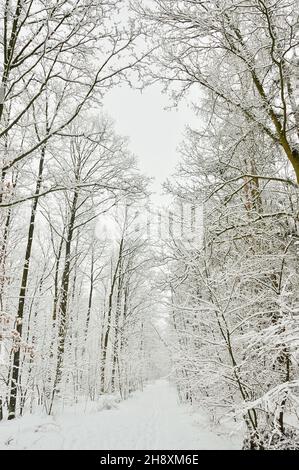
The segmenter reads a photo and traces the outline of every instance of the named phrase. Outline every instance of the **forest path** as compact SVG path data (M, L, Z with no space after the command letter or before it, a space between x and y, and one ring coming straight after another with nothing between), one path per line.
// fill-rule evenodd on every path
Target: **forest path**
M29 416L10 422L0 424L0 449L84 449L107 450L120 449L124 450L143 449L225 449L238 447L227 438L209 430L207 420L191 413L190 408L178 405L176 390L165 380L159 380L147 386L143 392L136 392L127 400L119 404L117 408L98 412L78 413L67 413L53 418L47 417Z

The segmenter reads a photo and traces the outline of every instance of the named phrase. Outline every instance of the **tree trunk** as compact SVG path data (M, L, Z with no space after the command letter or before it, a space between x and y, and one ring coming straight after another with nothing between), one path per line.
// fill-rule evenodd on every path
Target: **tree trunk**
M22 330L26 293L27 288L31 254L32 248L37 206L38 204L38 198L42 182L42 177L44 165L45 153L45 146L43 146L40 159L39 166L38 175L35 192L35 197L33 200L28 232L26 249L22 275L17 314L16 319L16 330L22 339ZM14 350L13 357L12 372L10 382L9 415L8 418L10 420L15 418L17 401L18 387L20 368L20 348L18 347Z
M107 318L107 323L106 330L104 336L102 348L101 371L101 392L104 393L106 392L105 376L107 368L107 350L110 337L111 329L111 321L113 302L114 289L115 289L118 273L122 258L123 245L124 241L122 237L120 244L117 263L114 272L111 285L109 296Z
M70 217L67 234L65 252L65 259L64 268L61 281L61 288L60 290L61 294L58 309L58 320L59 324L58 331L58 339L57 356L56 369L50 405L49 410L49 414L51 414L52 409L55 396L57 394L62 375L63 359L65 347L66 330L68 299L70 275L71 254L71 250L77 207L78 196L79 194L77 189L74 192L71 208Z

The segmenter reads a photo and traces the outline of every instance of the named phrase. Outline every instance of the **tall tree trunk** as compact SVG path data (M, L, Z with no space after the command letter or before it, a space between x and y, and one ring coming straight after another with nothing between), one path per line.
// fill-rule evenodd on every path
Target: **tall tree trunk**
M121 312L122 292L123 278L121 265L120 267L120 273L118 279L117 298L116 303L116 307L114 327L114 337L113 352L112 363L111 386L111 391L114 392L115 390L117 370L118 359L119 341L119 327Z
M90 279L89 288L88 305L86 318L85 331L84 338L86 344L89 325L90 321L90 317L92 305L94 286L94 262L95 264L94 255L94 247L92 246L91 260L90 271Z
M42 148L35 192L35 197L33 200L29 225L25 255L21 283L16 321L16 329L21 339L22 337L23 322L25 302L30 264L31 255L33 240L38 201L41 187L46 149L44 145ZM10 383L9 413L8 418L10 420L15 418L16 414L16 410L19 378L20 370L20 349L18 346L13 353L13 362Z
M113 302L113 297L120 265L122 257L124 239L122 237L120 244L117 263L114 272L111 285L109 296L107 318L107 323L103 338L102 352L101 365L101 392L104 393L107 391L105 382L108 358L107 357L107 351L110 337L111 329L111 321Z
M67 236L65 246L65 259L63 272L61 281L60 298L58 309L58 320L59 324L58 331L58 340L57 355L56 368L50 406L49 407L49 414L51 414L55 395L57 394L62 375L62 371L64 355L66 334L68 300L70 276L71 255L71 251L77 207L78 196L79 196L78 190L75 189L71 206L70 217L70 221L68 225Z

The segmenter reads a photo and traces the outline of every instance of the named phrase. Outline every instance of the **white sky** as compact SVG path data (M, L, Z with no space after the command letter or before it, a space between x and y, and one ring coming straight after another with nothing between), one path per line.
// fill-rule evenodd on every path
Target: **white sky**
M116 133L130 137L130 149L139 159L139 167L143 173L155 179L151 188L154 192L159 193L162 184L174 171L179 159L177 147L182 140L186 123L196 127L197 118L192 110L183 102L178 109L163 109L171 104L169 98L162 93L159 85L154 85L145 89L142 93L127 86L116 87L107 94L104 101L104 109L115 121Z

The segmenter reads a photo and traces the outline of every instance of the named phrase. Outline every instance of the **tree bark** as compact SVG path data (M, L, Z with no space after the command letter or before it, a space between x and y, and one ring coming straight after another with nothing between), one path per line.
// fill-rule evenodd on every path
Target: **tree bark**
M35 197L32 204L31 215L30 217L25 256L21 281L21 285L19 293L19 299L16 320L16 329L21 339L22 337L22 331L26 294L27 288L31 254L32 249L36 215L37 211L38 199L41 187L44 164L46 150L44 146L42 149L39 165L38 175L35 192ZM17 347L13 354L13 362L10 383L9 413L8 418L10 420L15 418L16 414L18 387L20 368L20 348Z

